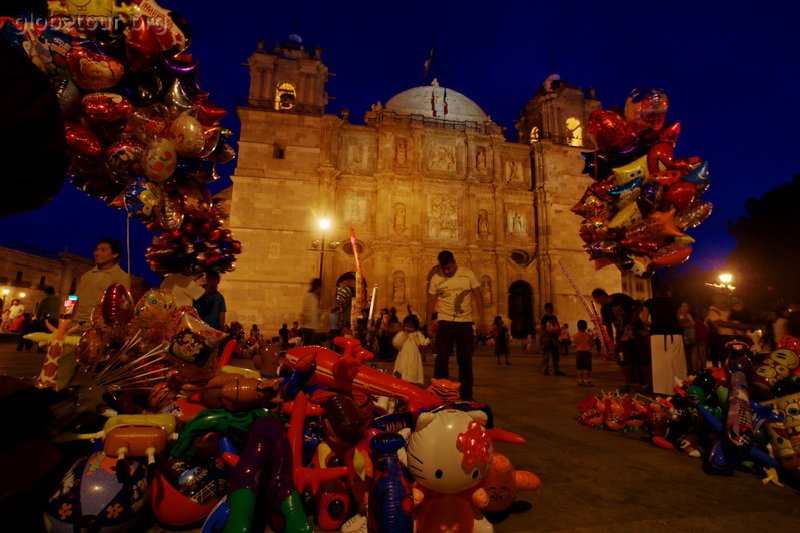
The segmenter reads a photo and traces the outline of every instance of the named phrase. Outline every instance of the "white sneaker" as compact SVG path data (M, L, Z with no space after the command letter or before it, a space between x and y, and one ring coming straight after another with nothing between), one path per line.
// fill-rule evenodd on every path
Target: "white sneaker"
M342 525L340 529L340 533L367 533L367 520L366 516L360 514L356 514Z

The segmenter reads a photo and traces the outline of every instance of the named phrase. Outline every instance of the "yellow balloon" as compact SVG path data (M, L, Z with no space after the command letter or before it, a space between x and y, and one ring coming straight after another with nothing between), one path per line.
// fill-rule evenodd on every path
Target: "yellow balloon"
M632 202L624 207L618 212L614 216L609 223L609 228L619 229L626 228L641 221L643 218L642 214L636 202Z
M626 165L612 169L612 170L616 177L615 185L621 185L628 182L633 179L641 177L644 183L649 176L649 173L647 163L647 154Z

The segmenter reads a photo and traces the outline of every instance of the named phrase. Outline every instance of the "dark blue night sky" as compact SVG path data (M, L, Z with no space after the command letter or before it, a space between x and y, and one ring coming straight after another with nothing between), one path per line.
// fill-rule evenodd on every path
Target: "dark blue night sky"
M236 100L247 96L249 77L245 63L260 38L270 48L293 32L301 35L307 48L323 47L322 59L335 76L328 81L329 113L349 107L352 121L357 123L372 103L385 102L400 91L431 82L422 80L424 59L435 42L434 76L445 86L467 95L506 130L506 138L515 140L513 124L520 110L554 69L565 80L585 89L593 86L604 107L623 106L628 93L635 87L663 87L670 99L668 122L681 122L681 133L675 152L676 157L699 156L708 161L713 184L703 197L714 204L714 215L689 233L697 240L690 263L712 271L723 267L734 242L727 232L727 222L743 215L744 201L788 181L800 170L796 151L800 65L796 36L800 7L792 2L535 2L531 1L457 2L416 1L385 3L336 1L274 2L160 0L160 4L181 14L191 26L194 40L189 50L200 63L201 79L213 102L231 111L222 124L238 133ZM50 251L69 250L88 257L99 235L125 237L126 216L66 184L47 207L0 220L4 243L12 239ZM151 236L139 221L131 220L132 274L141 275L150 272L142 256ZM232 174L236 162L221 168L224 175Z

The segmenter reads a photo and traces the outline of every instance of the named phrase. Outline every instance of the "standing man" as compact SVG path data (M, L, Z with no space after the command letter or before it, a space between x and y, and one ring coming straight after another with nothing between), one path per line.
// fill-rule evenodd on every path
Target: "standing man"
M480 284L475 274L469 269L458 266L452 252L443 249L438 255L439 273L434 274L430 281L427 302L426 317L430 320L436 310L438 314L437 348L434 371L434 378L446 380L449 376L449 359L455 342L462 400L473 400L473 380L472 361L475 345L471 304L474 300L479 316L478 329L484 329L484 312Z
M319 307L321 290L321 278L313 278L310 283L310 287L304 296L302 307L300 314L300 334L303 340L302 344L306 346L316 344L319 334L322 330L322 324L320 318L320 311Z
M93 310L101 300L107 288L115 283L119 283L129 290L131 285L129 275L123 271L119 265L121 250L121 244L118 240L110 238L103 238L98 241L94 253L95 267L82 275L79 281L76 291L78 298L76 306L73 310L73 323L80 325L80 331L86 331L91 325L90 320Z
M638 388L638 367L642 362L638 360L634 323L636 303L630 296L623 293L615 293L611 295L601 288L597 288L592 291L593 301L601 306L600 311L601 319L611 337L613 330L614 350L621 372L624 384L621 392L628 392L633 388ZM644 361L647 368L642 370L649 375L651 371L648 361Z
M553 370L554 375L559 376L566 375L560 369L560 352L559 339L561 332L561 328L558 317L554 313L554 305L549 302L544 304L545 314L541 317L540 322L542 337L542 373L545 375L550 375L549 364L552 358Z
M225 299L218 290L218 286L220 281L220 275L216 272L209 272L205 278L205 292L194 302L194 306L197 310L200 318L212 327L220 331L224 330L226 317L226 310Z

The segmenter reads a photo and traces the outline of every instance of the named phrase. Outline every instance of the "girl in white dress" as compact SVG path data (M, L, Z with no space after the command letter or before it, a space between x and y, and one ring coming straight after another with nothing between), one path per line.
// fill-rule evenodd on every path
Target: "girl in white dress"
M419 319L414 315L408 315L403 322L403 330L397 333L392 340L394 346L398 351L394 367L394 374L408 382L420 384L424 383L424 377L421 353L419 347L428 345L430 341L422 333L418 331L419 325Z

